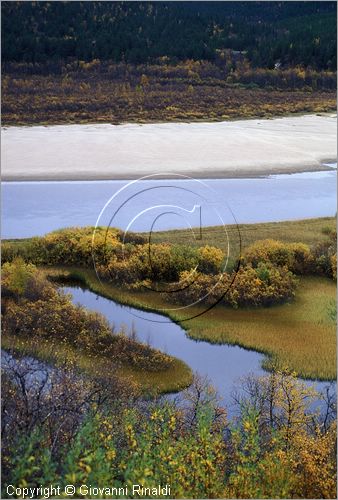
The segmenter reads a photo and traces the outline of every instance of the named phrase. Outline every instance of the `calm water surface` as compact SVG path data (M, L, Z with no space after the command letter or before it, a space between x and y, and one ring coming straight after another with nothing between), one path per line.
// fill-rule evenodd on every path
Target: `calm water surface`
M180 326L172 322L163 323L163 316L154 313L142 311L142 318L139 311L131 307L123 306L78 287L63 287L64 291L72 294L74 303L80 304L89 309L102 313L108 320L111 325L118 331L123 328L128 332L135 328L138 340L150 344L151 346L178 358L184 361L193 371L206 376L217 390L223 403L227 406L229 414L232 415L234 410L231 393L239 386L241 378L250 374L261 375L265 373L260 366L264 356L254 351L250 351L237 346L212 344L204 341L196 341L189 338ZM329 384L325 382L309 382L320 392ZM212 314L211 310L208 314Z
M129 184L125 181L39 182L5 182L2 186L2 238L21 238L44 234L53 230L68 226L94 226L98 220L100 225L109 225L132 231L145 231L225 224L265 222L328 216L336 214L336 170L271 176L264 178L240 179L217 179L200 181L179 179L167 180L145 180Z
M330 171L271 176L263 178L241 179L225 179L197 181L192 179L150 180L129 183L125 181L37 182L8 182L2 184L2 238L21 238L44 234L53 230L68 226L109 225L132 231L144 231L239 223L251 223L331 216L336 213L336 170ZM186 362L193 370L207 376L219 392L224 403L229 407L231 403L231 392L240 378L250 373L263 374L261 367L262 355L236 346L214 345L202 341L198 342L188 338L181 327L171 322L163 322L163 316L142 312L142 316L133 308L122 306L80 288L65 288L72 293L74 301L104 314L118 330L123 324L128 331L134 325L139 339ZM321 390L328 384L316 383L317 389Z

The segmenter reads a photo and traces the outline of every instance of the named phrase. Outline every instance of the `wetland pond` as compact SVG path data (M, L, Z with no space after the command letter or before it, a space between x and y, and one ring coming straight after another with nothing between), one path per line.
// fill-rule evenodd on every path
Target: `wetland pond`
M118 181L4 182L2 186L2 238L22 238L41 235L54 230L70 226L109 225L133 231L161 230L225 224L266 222L332 216L336 213L336 171L332 163L327 171L277 175L257 178L196 180L192 179L148 180L134 182ZM192 370L206 376L219 392L222 402L231 407L231 392L240 378L250 374L264 374L261 365L264 355L235 346L212 344L207 342L190 339L179 325L169 321L163 323L163 315L142 312L142 318L136 309L120 305L81 288L69 287L64 289L72 294L74 302L104 314L117 331L123 324L127 332L134 327L139 340L178 358L188 364ZM329 383L315 382L316 389L321 390ZM158 212L149 209L149 200ZM201 207L198 212L191 209L197 206ZM151 224L156 219L156 228Z
M228 414L232 415L233 405L232 392L240 387L240 379L250 374L259 375L267 374L260 366L265 355L236 346L224 344L212 344L205 341L197 341L187 336L185 330L179 325L156 313L141 311L131 307L119 304L80 287L68 286L62 289L67 293L71 293L74 303L79 304L89 309L103 314L116 332L122 329L128 334L132 330L136 331L136 335L138 340L182 360L194 371L207 378L216 389L222 402L228 408ZM319 392L324 390L331 383L315 381L306 381L308 385L313 385Z

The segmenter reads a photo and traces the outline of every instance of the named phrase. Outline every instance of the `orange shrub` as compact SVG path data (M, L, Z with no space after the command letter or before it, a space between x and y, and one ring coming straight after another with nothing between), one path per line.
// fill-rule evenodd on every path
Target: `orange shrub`
M199 258L198 266L198 270L206 274L214 274L218 273L221 269L222 264L224 260L224 254L222 250L216 247L207 245L198 249L198 260Z
M260 263L256 269L251 266L242 267L238 272L231 275L227 273L212 275L206 275L202 273L195 273L192 277L189 272L181 273L180 277L181 291L168 294L168 299L177 303L186 304L191 304L202 299L204 303L209 304L215 303L222 298L222 302L235 308L242 306L267 306L283 302L293 298L298 281L295 277L286 267L280 268L276 268L270 264Z

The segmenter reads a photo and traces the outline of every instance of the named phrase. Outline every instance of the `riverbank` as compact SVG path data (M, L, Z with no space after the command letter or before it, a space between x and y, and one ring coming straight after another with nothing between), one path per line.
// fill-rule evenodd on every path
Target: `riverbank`
M50 366L75 368L80 375L104 382L109 388L118 380L126 380L126 384L135 386L138 392L146 395L170 392L177 392L189 386L192 382L192 373L190 368L176 357L168 355L150 347L146 341L142 342L137 339L137 332L133 325L127 326L122 324L108 323L104 315L96 313L72 303L71 296L56 288L36 267L18 260L10 264L4 264L2 280L2 348L25 358L35 358ZM14 283L20 280L19 289Z
M110 360L103 356L99 357L93 363L93 357L67 345L57 344L46 339L37 339L17 337L2 335L2 348L21 357L31 357L49 365L59 367L67 360L72 360L79 373L90 378L103 380L108 384L116 382L116 377L131 385L145 396L180 392L185 389L191 384L193 376L191 370L184 362L176 358L170 356L171 364L169 368L163 370L157 371L142 369L138 369L127 363L122 363L117 368Z
M10 127L3 130L2 160L3 166L2 176L4 181L81 180L133 179L156 173L165 179L178 174L200 178L229 178L258 177L263 175L325 170L331 169L325 163L335 161L337 155L336 142L336 115L326 114L267 119L244 120L211 123L173 123L112 125L108 124L40 126L28 127Z

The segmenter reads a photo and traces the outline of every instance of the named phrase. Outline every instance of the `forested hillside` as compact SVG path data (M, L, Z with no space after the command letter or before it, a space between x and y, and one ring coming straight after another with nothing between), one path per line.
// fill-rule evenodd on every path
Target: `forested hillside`
M2 2L2 33L3 61L44 62L48 60L75 58L86 61L97 59L117 62L144 63L166 56L173 62L189 59L222 62L225 49L243 52L253 66L273 68L277 62L290 66L300 65L317 69L334 69L336 65L336 2L309 2Z
M239 1L217 2L73 2L2 2L2 116L4 124L63 123L99 122L104 123L207 120L211 121L255 117L268 117L293 113L334 111L336 107L336 2L245 2Z

